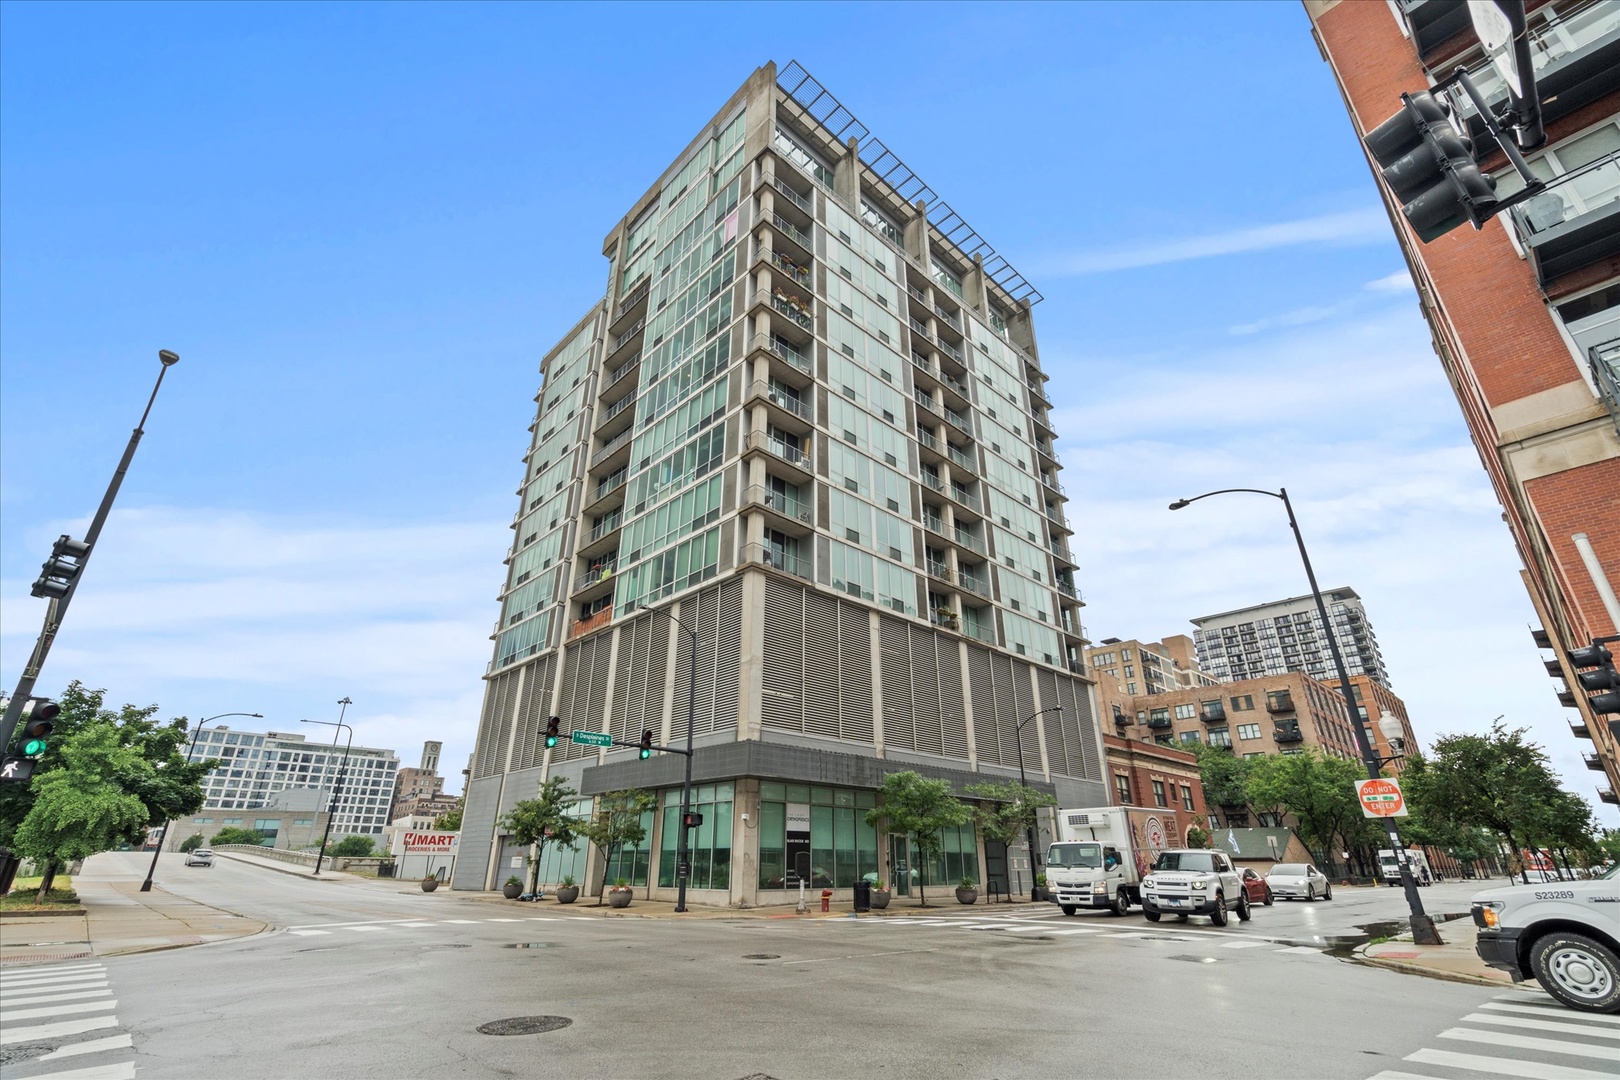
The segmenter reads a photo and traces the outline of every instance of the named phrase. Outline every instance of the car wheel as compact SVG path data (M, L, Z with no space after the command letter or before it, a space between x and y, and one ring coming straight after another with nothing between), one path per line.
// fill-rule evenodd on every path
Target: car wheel
M1313 886L1308 886L1305 898L1306 902L1314 902L1316 899Z
M1265 890L1264 899L1264 906L1273 906L1274 902L1274 897L1269 887Z
M1238 919L1242 922L1246 922L1250 921L1252 914L1251 906L1246 894L1240 900L1237 910Z
M1121 917L1127 914L1129 909L1129 900L1127 895L1123 889L1119 889L1116 893L1115 897L1110 907L1111 914L1117 917Z
M1580 934L1564 931L1554 931L1538 939L1531 947L1530 960L1533 973L1542 987L1566 1006L1580 1011L1602 1013L1620 1013L1620 957L1602 943Z
M1077 909L1077 905L1060 905L1060 909L1063 915L1068 916L1075 916Z
M1160 922L1162 917L1162 913L1156 910L1150 909L1144 909L1143 914L1147 921L1154 923Z
M1323 899L1326 901L1332 901L1332 889L1330 883L1326 888Z
M1219 927L1225 927L1229 922L1229 915L1224 895L1217 894L1215 908L1210 915L1212 925Z

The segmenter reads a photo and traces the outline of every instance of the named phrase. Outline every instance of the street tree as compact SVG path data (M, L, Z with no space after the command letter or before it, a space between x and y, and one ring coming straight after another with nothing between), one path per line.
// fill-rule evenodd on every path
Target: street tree
M1197 757L1206 804L1219 807L1224 811L1242 812L1249 804L1248 780L1251 770L1250 760L1242 757L1232 751L1230 747L1199 743L1190 746Z
M180 843L179 850L183 853L188 854L200 847L204 845L204 837L202 833L198 832L192 834Z
M532 880L527 891L531 894L538 893L540 868L544 848L548 843L572 849L577 841L576 828L581 820L569 813L580 796L562 777L551 777L541 785L535 798L518 801L509 812L500 819L499 827L510 833L515 841L533 849L528 859L534 869Z
M374 854L374 844L370 837L359 835L350 835L344 837L335 844L329 848L328 855L342 857L367 857Z
M442 813L434 822L433 827L437 831L459 832L461 828L463 811L460 806Z
M944 828L957 827L970 821L973 815L967 805L953 795L949 781L928 779L910 769L886 775L879 791L879 805L865 813L865 822L883 832L904 837L916 848L922 865L919 869L919 901L926 907L925 886L928 866L942 852Z
M1010 846L1023 844L1036 824L1040 809L1056 805L1056 799L1048 794L1016 782L987 782L965 785L964 792L978 801L972 808L973 819L980 833L988 839Z
M1298 754L1270 755L1253 760L1246 786L1253 804L1279 807L1296 821L1301 839L1331 872L1337 850L1365 849L1370 838L1356 793L1355 781L1366 777L1360 763L1326 755L1311 747Z
M607 882L607 866L615 854L621 854L625 845L638 845L646 839L647 829L642 818L655 807L655 798L651 792L639 789L625 789L603 793L598 797L592 816L583 822L576 820L572 823L573 830L597 847L603 862L603 874L597 890L597 906L602 906Z

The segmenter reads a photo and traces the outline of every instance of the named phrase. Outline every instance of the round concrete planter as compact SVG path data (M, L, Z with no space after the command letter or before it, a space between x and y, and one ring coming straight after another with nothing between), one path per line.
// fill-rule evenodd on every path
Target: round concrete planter
M555 896L558 903L567 904L573 903L577 900L580 891L578 886L559 886L555 891Z
M503 896L509 900L515 900L522 894L522 885L510 882L503 885L502 892Z
M422 879L420 886L423 892L428 893L435 891L439 884L438 878L433 877Z
M627 887L623 889L610 889L607 896L610 907L617 909L629 907L633 896L633 891Z
M976 888L959 888L955 890L956 897L960 903L967 905L971 905L976 902L978 895Z
M892 894L888 889L880 890L873 889L870 894L870 905L873 910L882 910L888 908Z

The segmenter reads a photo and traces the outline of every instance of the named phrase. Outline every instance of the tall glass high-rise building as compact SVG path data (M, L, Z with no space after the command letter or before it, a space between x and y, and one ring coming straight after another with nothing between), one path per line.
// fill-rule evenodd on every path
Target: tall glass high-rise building
M683 758L571 743L574 729L684 746L690 677L696 664L693 851L689 887L701 903L782 902L799 883L841 889L874 872L900 887L967 876L1028 889L1028 860L963 828L949 835L932 867L864 823L883 775L904 768L966 784L1026 774L1068 807L1107 803L1062 487L1031 315L1040 294L798 64L758 69L606 237L607 292L546 356L466 803L456 888L493 888L523 867L523 854L498 827L499 816L550 776L563 776L586 797L630 786L657 791L646 839L599 867L587 851L547 853L541 880L618 878L672 893ZM543 728L560 716L563 742L547 751Z

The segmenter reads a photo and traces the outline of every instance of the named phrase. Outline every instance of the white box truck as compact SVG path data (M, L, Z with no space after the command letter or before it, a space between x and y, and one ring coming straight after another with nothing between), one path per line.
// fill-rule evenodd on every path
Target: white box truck
M1140 885L1162 850L1181 845L1185 827L1174 810L1111 806L1057 810L1057 839L1049 846L1046 865L1048 895L1067 916L1082 908L1108 909L1115 915L1124 915L1132 904L1141 905Z
M1405 848L1414 882L1419 887L1427 886L1435 880L1425 852L1416 848ZM1391 849L1380 849L1378 853L1381 876L1386 885L1398 886L1402 883L1399 862L1395 851Z

